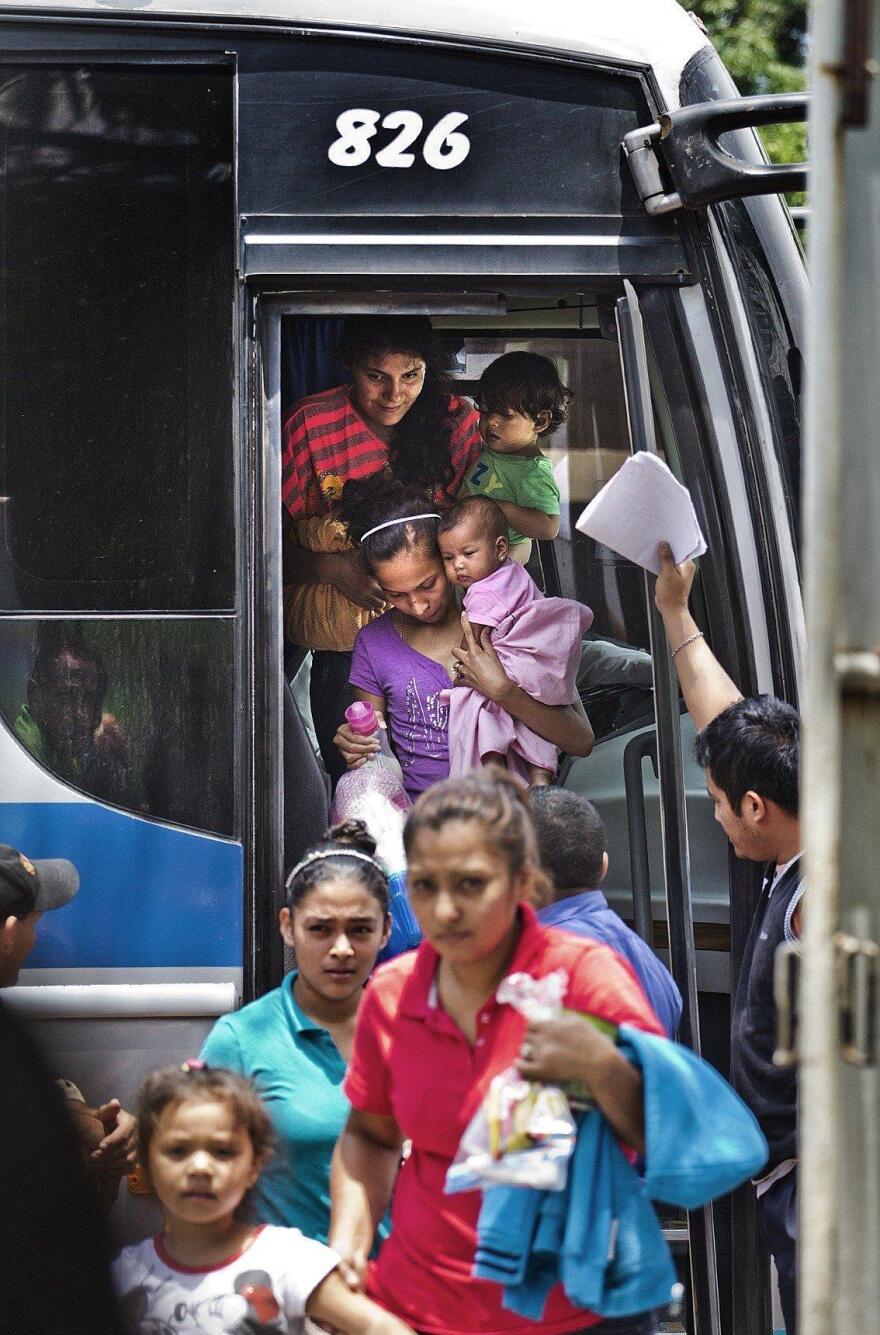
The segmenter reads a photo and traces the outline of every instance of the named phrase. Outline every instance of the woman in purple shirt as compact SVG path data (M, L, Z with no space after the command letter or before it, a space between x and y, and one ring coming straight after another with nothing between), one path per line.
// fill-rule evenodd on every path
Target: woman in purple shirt
M448 583L437 543L438 515L424 498L397 481L385 477L346 484L341 509L352 539L358 542L365 569L375 577L392 609L360 631L355 642L350 679L356 699L369 701L386 720L409 794L412 798L448 775L448 710L441 693L455 684L472 686L552 744L573 755L588 755L593 737L580 707L545 705L531 697L507 677L492 646L488 627L476 638L459 608L454 585ZM376 741L359 737L344 723L334 739L348 766L356 767L378 748Z

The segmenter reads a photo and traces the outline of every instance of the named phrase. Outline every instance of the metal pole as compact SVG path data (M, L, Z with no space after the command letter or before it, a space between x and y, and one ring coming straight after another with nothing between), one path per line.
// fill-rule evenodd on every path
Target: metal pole
M809 902L805 905L800 994L799 1243L799 1323L801 1335L831 1335L834 1330L839 1197L837 1166L839 1130L837 1078L837 1004L832 936L838 921L840 807L839 803L841 726L834 666L841 584L840 570L841 370L843 343L841 297L843 274L844 139L840 127L841 83L838 71L842 60L842 0L816 0L811 13L811 87L813 95L809 124L812 173L810 225L807 240L812 284L807 383L804 487L805 593L808 653L803 696L804 734L801 816L803 825Z

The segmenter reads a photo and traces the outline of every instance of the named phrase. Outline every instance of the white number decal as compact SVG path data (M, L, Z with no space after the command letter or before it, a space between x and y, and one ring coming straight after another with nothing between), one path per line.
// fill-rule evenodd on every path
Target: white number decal
M380 122L383 129L400 131L392 141L375 154L377 166L392 168L409 168L416 162L416 154L408 151L423 130L423 119L417 112L406 110L392 111L382 118L379 113L371 109L357 108L344 111L337 117L336 126L339 136L328 149L328 157L335 166L358 167L369 161L372 151L371 141L377 133ZM469 118L462 112L450 112L443 116L426 136L422 149L422 156L428 167L437 170L449 170L458 166L467 158L471 146L469 138L459 129Z
M380 167L403 168L412 166L415 160L415 154L405 151L418 137L423 127L422 117L416 112L401 110L386 115L381 122L383 129L397 129L401 131L390 144L376 153L375 160Z
M328 156L335 165L347 167L356 167L362 165L369 160L371 153L370 139L376 134L380 115L373 110L356 108L345 111L337 118L336 127L341 136L329 147Z
M466 113L452 112L444 116L427 136L423 148L423 156L429 166L438 170L448 170L459 166L470 153L470 139L457 129L468 119Z

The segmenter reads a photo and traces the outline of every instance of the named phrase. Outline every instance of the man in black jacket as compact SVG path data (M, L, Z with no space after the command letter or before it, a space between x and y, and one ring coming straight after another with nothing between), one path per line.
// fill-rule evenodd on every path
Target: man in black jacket
M773 992L774 957L779 944L798 941L800 903L805 889L801 871L801 837L798 799L799 715L788 703L767 695L745 700L713 655L689 611L688 601L695 570L692 561L676 566L664 544L655 593L687 708L698 730L696 755L706 772L706 786L716 814L738 857L765 864L764 886L747 941L732 1010L731 1081L759 1120L771 1150L762 1178L755 1183L766 1241L776 1263L781 1303L788 1335L796 1335L797 1139L797 1084L794 1069L773 1065L776 1034L776 1011Z

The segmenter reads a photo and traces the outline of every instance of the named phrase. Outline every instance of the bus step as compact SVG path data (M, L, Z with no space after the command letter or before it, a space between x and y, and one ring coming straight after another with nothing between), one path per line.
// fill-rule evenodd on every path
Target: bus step
M689 1244L689 1231L685 1222L677 1223L668 1224L663 1226L663 1236L670 1245L681 1244Z

